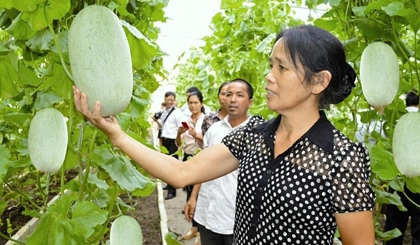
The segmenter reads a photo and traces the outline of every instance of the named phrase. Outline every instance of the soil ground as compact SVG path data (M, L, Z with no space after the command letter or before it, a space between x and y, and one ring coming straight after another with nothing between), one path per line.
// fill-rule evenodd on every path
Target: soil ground
M126 214L134 217L138 221L141 226L143 234L143 245L158 245L162 244L162 241L160 227L160 216L157 203L158 203L158 196L156 189L150 196L146 197L142 197L132 198L135 205L135 210ZM1 231L3 234L7 234L7 223L6 219L9 218L14 227L16 232L21 227L27 223L32 217L22 215L22 209L16 208L11 208L5 211L2 216L2 222ZM0 237L0 244L4 244L9 240Z
M143 245L162 245L162 240L160 226L160 216L158 206L158 192L156 189L152 194L147 197L139 197L135 199L135 211L129 212L127 215L134 217L138 221L141 226L142 231L143 235Z

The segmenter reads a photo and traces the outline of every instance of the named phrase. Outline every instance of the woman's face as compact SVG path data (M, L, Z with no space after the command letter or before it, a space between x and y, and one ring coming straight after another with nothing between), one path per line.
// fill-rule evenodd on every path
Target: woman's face
M203 106L199 99L197 95L191 95L193 96L189 96L188 101L189 110L190 110L192 114L200 114L201 112L201 107Z
M228 85L229 84L227 84L222 87L218 96L218 98L220 105L221 108L226 108L226 93Z
M292 110L294 111L304 108L312 102L313 96L308 86L306 81L304 81L304 71L300 63L297 69L293 66L293 62L286 51L282 41L282 38L275 43L269 59L270 66L271 68L269 72L266 76L267 83L266 88L267 107L271 110L276 112L279 114L284 114Z

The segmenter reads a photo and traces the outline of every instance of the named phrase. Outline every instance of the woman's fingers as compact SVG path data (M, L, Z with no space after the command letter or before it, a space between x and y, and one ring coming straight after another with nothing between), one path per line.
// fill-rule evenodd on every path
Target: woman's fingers
M74 86L73 86L74 102L76 108L79 112L81 111L80 102L80 96L81 94L79 90Z
M102 118L100 113L100 109L101 107L100 102L96 101L92 112L89 110L87 96L85 93L83 93L74 86L73 85L74 102L76 109L82 114L91 122L96 125ZM113 122L116 119L112 119Z

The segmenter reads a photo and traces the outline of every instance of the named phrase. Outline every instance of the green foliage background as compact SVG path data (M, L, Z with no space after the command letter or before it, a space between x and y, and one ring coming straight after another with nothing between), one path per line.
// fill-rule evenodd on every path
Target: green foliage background
M118 116L124 130L141 142L149 145L147 113L151 94L160 86L156 78L168 76L162 65L163 54L156 43L160 31L155 26L155 22L165 22L164 8L169 0L1 0L0 5L0 144L0 214L8 205L23 205L28 216L41 217L42 229L53 232L51 243L42 239L41 230L37 229L26 244L78 244L85 242L92 244L104 243L107 239L109 221L132 207L118 200L118 195L125 194L141 196L150 194L155 186L152 178L117 149L113 148L103 134L87 124L74 109L71 90L72 83L68 57L67 42L68 31L76 14L86 5L97 4L106 6L115 12L122 21L131 50L135 85L130 106ZM420 178L408 178L400 174L395 165L392 154L393 130L398 119L406 112L404 102L399 96L414 88L419 89L419 53L420 5L418 0L312 0L308 1L240 0L222 0L221 11L213 17L211 25L213 33L203 38L205 45L192 49L190 55L185 55L177 65L177 93L184 94L187 87L194 85L205 91L205 103L214 109L218 107L216 97L218 86L223 82L239 77L248 80L255 88L254 104L250 114L259 114L268 119L277 115L265 108L265 75L269 69L267 60L275 37L280 29L305 23L311 23L334 33L344 44L348 60L358 73L362 51L370 43L376 41L387 42L399 57L401 78L398 95L381 115L371 108L364 98L359 81L349 97L342 103L331 108L328 115L336 127L353 139L358 125L356 118L360 117L362 123L370 123L373 119L384 120L386 139L375 133L370 135L378 141L374 146L365 140L371 153L372 183L376 191L378 207L375 218L377 239L388 239L399 234L397 230L383 233L378 221L382 205L388 203L396 204L404 209L398 196L387 191L391 185L395 190L401 190L404 183L414 192L420 192ZM30 121L36 112L47 107L57 108L68 119L69 145L65 162L60 172L50 176L36 171L30 161L27 149L27 138ZM321 17L316 19L310 14L307 20L294 19L291 4L308 7L313 13L322 3L330 6ZM61 199L50 208L46 207L47 192L61 193ZM41 201L34 201L31 193L25 193L27 185L33 185ZM63 176L71 170L78 171L78 179L66 180ZM71 226L80 228L70 236L65 234ZM58 189L48 189L48 183L58 183ZM82 215L90 213L90 222L85 222Z

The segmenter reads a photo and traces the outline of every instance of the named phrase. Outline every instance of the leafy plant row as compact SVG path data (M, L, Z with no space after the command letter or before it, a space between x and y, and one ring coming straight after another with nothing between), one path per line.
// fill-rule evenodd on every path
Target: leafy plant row
M159 32L154 23L166 21L163 10L168 0L143 1L93 0L78 1L74 0L35 0L25 1L6 0L0 2L0 165L0 215L7 207L20 206L24 208L24 215L41 218L39 225L31 236L27 239L26 244L94 244L105 243L109 236L110 222L134 207L118 198L122 194L130 196L147 196L155 190L154 179L118 150L112 147L105 136L87 123L74 109L72 98L72 76L69 61L68 44L68 33L73 20L79 11L89 5L97 4L106 6L119 16L130 47L134 80L133 94L128 108L118 115L122 128L138 140L149 145L148 131L149 127L147 112L151 95L159 86L156 76L165 78L166 74L162 64L162 52L156 42ZM36 113L45 108L55 108L66 117L68 132L68 147L63 166L59 172L53 175L40 173L32 165L28 152L28 135L30 122ZM5 230L0 235L9 239L16 228L11 220L0 225ZM58 193L60 197L52 206L46 206L47 200ZM76 178L68 178L70 172L76 172Z

